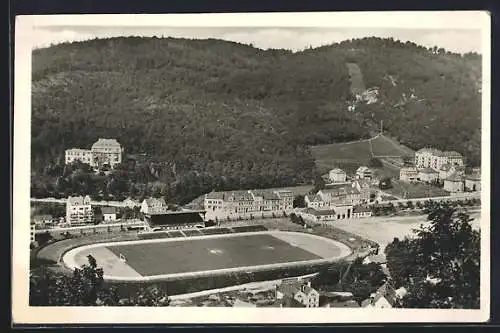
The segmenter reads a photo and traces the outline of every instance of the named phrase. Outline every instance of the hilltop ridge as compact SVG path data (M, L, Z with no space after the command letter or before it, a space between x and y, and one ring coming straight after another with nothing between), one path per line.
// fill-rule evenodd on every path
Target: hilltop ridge
M65 148L87 146L100 136L117 138L129 154L147 153L151 160L159 163L151 180L164 182L172 187L184 185L186 194L215 189L285 186L311 182L317 172L308 146L369 138L382 119L385 132L413 150L428 146L459 151L473 164L480 164L480 139L481 95L478 89L481 59L477 54L458 55L439 49L428 49L409 42L403 43L390 39L370 38L348 41L294 53L284 50L261 50L248 45L218 40L193 40L169 38L122 37L63 44L33 51L32 116L32 169L37 176L48 175L47 166L59 163ZM365 90L377 88L376 99L358 100L352 90L348 63L358 65Z

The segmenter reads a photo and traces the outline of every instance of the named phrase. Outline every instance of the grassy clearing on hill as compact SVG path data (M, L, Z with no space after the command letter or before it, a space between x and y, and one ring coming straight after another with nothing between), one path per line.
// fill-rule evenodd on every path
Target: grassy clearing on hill
M361 165L367 165L372 157L381 156L413 156L414 152L410 149L401 145L396 141L384 135L379 135L369 140L364 140L351 142L312 146L310 148L316 164L320 172L326 172L334 167L338 167L343 168L343 166L354 170Z
M384 135L380 135L370 140L371 147L372 145L372 150L373 156L413 156L414 152L410 149L406 147L401 145L396 141Z

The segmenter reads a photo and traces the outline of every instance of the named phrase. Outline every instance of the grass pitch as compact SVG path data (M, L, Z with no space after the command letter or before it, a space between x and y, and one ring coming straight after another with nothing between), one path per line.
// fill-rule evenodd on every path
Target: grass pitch
M126 258L127 264L140 274L146 276L192 272L261 265L321 259L321 257L269 235L251 235L237 237L200 239L181 241L109 246L108 248L117 256L123 254Z

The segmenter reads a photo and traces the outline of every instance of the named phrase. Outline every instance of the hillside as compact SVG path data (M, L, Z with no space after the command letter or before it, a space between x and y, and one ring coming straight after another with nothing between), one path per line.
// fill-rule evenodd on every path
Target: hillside
M313 157L308 146L368 138L372 129L383 119L386 132L413 150L428 145L461 151L478 164L480 133L480 96L475 85L478 79L480 59L473 55L466 57L419 48L415 46L376 38L351 41L295 53L283 50L262 50L241 44L217 40L197 40L129 37L107 39L59 45L33 51L32 120L32 168L33 186L38 193L46 191L78 192L80 187L62 188L56 180L64 150L71 147L89 147L99 137L116 137L129 154L146 153L152 163L139 170L135 167L124 167L120 176L121 191L133 193L145 183L158 182L165 183L173 201L185 201L212 189L285 186L311 182L316 173ZM357 103L354 112L346 107L353 99L348 64L357 63L366 88L379 87L380 96L376 104ZM404 94L413 91L423 102L405 99ZM396 81L396 85L387 80L388 74Z

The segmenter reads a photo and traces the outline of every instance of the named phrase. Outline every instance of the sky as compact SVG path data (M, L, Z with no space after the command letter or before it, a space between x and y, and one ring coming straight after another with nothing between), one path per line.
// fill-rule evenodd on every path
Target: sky
M107 26L89 25L83 26L69 25L35 27L32 32L33 48L45 47L63 42L81 41L98 38L125 36L147 36L189 38L202 39L213 38L237 42L245 44L252 44L256 47L264 49L271 48L280 48L298 51L310 46L316 47L342 41L348 39L374 36L379 37L390 37L402 41L411 41L427 47L438 46L452 52L463 53L471 51L481 53L481 33L480 29L436 28L408 28L324 27L197 27L147 26Z

